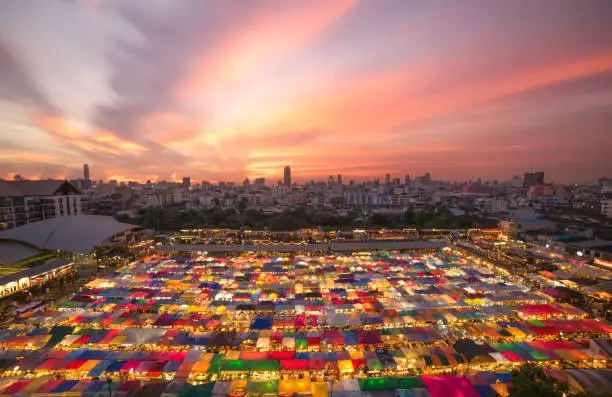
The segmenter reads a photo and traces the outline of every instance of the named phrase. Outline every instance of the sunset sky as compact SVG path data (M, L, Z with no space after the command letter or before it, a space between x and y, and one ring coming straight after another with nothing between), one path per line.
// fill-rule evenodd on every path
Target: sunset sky
M163 0L122 1L104 0L3 0L0 15L0 178L12 178L15 173L31 178L74 178L82 175L82 163L90 164L93 179L151 180L190 178L213 181L265 177L271 182L282 179L283 166L290 165L297 182L342 173L345 179L413 175L431 172L433 179L506 179L533 169L546 171L547 180L566 182L612 176L612 0L417 1L401 0L291 0L287 1Z

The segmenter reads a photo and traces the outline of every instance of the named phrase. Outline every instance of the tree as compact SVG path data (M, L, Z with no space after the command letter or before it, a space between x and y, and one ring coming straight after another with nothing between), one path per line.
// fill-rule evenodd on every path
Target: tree
M535 396L542 397L563 397L567 395L568 389L567 385L558 382L553 378L544 372L543 368L531 363L526 363L519 369L512 372L511 386L509 389L509 397L531 397Z
M569 397L612 397L612 391L606 390L602 390L598 392L584 391L569 395L571 396Z
M244 213L248 207L248 201L246 197L242 197L238 203L237 205L237 209L240 214Z

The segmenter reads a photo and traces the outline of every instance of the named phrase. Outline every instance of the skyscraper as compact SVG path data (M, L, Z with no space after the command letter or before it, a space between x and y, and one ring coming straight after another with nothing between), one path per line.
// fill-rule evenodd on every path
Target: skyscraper
M544 172L527 172L524 176L524 181L523 181L525 189L526 188L528 188L532 186L543 185L544 183Z
M83 180L80 187L82 189L89 189L91 186L90 174L89 165L85 163L83 166Z
M291 170L289 166L285 166L284 171L284 186L289 187L291 186Z
M342 186L342 176L343 175L339 174L337 176L337 184L341 186Z

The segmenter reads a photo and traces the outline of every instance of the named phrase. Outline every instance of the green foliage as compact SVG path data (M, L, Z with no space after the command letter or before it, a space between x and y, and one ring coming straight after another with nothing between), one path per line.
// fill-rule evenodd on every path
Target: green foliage
M31 267L45 263L57 258L57 252L50 252L46 251L39 254L33 257L24 260L14 264L10 267L22 268L26 268Z
M511 387L509 387L509 397L531 397L535 396L542 397L563 397L567 395L568 389L567 385L558 382L553 378L546 374L542 368L532 363L524 364L520 369L512 371Z
M430 228L434 227L443 228L453 228L470 227L481 220L468 216L459 217L455 216L446 209L440 209L431 213L417 213L410 211L403 216L393 216L377 214L358 220L358 214L343 216L334 215L326 212L318 212L302 207L275 214L265 214L260 211L248 208L247 200L242 200L233 208L222 208L218 201L213 208L198 211L194 210L181 211L174 209L152 207L141 209L135 218L130 218L124 215L118 216L118 220L161 231L177 231L181 229L196 228L226 228L237 229L246 227L257 230L290 231L310 227L322 227L326 229L341 230L350 230L355 227L362 228L401 228L405 227Z
M568 395L571 397L612 397L612 391L608 390L600 390L602 391L595 392L585 391Z

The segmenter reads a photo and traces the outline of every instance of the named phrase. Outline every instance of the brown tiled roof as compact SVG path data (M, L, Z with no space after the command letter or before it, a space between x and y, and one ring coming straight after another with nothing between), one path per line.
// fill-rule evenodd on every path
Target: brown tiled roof
M73 190L79 191L70 184L70 183L64 180L47 180L22 180L10 181L0 180L0 197L11 197L34 196L47 196L54 195L64 184L68 184Z

